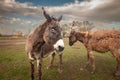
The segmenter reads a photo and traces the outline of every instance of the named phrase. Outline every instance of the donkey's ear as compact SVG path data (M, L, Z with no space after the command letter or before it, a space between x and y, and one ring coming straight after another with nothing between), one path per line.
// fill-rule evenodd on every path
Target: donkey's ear
M62 14L58 19L58 21L61 21L62 19Z
M51 21L52 20L48 13L47 14L44 8L45 7L42 7L43 13L45 18L49 21Z

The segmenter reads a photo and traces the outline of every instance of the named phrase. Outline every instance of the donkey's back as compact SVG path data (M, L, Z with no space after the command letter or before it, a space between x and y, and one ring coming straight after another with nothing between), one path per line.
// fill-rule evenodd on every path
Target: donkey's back
M90 45L91 49L92 49L99 52L103 52L112 51L112 52L116 50L120 49L120 30L100 30L93 32L91 35L91 37L89 41L88 45Z
M108 38L113 38L120 39L120 30L96 30L98 31L94 31L90 33L93 39L97 39Z

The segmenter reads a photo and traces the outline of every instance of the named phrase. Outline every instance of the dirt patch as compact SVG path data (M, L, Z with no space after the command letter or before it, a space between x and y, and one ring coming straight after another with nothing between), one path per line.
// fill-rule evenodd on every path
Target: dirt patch
M0 46L4 46L13 45L25 44L25 40L0 40Z

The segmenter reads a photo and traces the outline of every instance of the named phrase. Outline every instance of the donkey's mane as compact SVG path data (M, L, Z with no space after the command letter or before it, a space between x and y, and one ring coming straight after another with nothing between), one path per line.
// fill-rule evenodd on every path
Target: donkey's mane
M43 33L44 35L45 29L48 27L46 26L50 23L47 21L44 22L33 30L29 35L28 38L29 36L28 41L30 41L30 44L34 46L30 49L33 51L35 51L39 50L39 49L45 42L43 38ZM37 35L34 35L35 34Z

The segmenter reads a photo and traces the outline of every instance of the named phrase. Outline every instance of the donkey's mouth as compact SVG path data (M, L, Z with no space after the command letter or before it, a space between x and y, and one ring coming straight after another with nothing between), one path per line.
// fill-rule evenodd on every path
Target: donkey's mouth
M58 49L59 47L59 52L62 52L64 49L64 47L59 46Z

